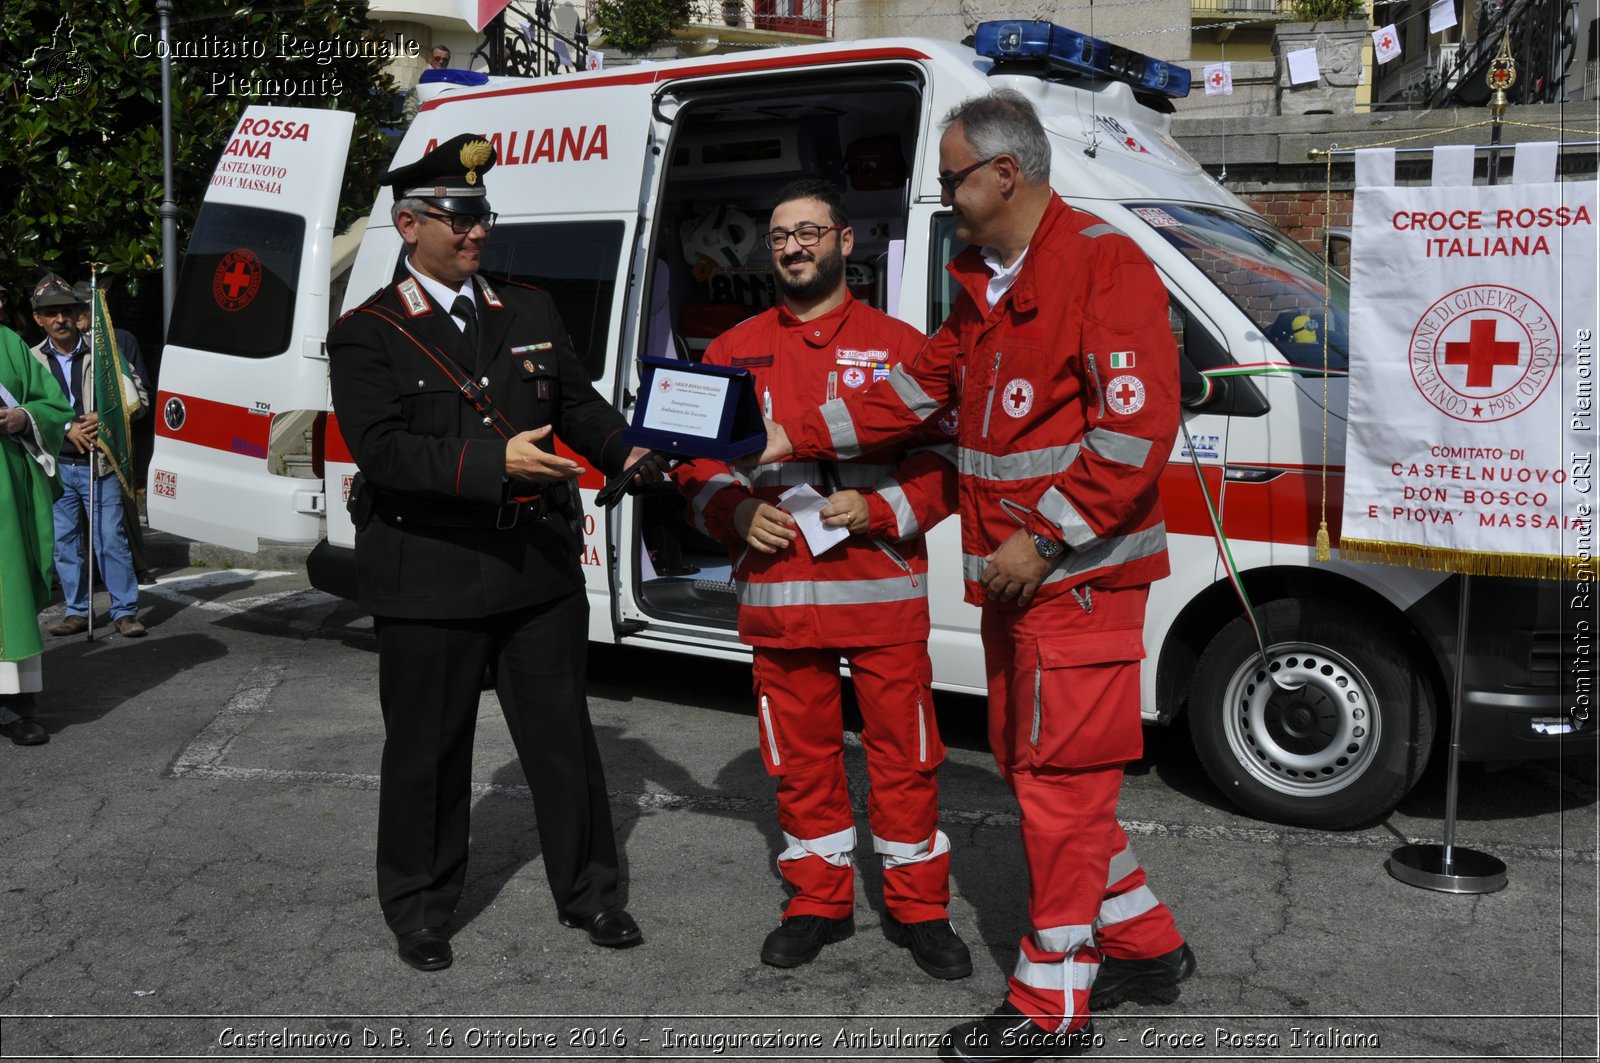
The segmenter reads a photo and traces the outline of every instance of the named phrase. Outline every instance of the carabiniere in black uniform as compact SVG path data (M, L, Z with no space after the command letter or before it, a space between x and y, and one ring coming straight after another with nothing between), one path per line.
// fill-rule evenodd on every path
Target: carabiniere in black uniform
M506 476L507 437L548 424L567 446L610 474L622 470L630 448L620 440L625 421L592 387L549 296L531 286L471 276L476 319L465 331L408 270L340 321L327 340L337 423L361 471L353 501L360 604L375 616L380 652L379 695L385 723L377 860L379 901L407 963L428 971L449 965L452 953L442 931L462 892L467 862L472 741L485 666L495 664L499 700L535 801L543 860L562 923L585 927L597 945L636 944L641 934L618 902L618 861L603 772L584 696L588 609L580 563L579 502L575 482L544 486ZM494 162L488 143L464 134L385 178L397 197L492 223L480 177ZM450 214L409 219L410 231L438 242L448 237ZM407 238L412 269L418 268L418 244Z

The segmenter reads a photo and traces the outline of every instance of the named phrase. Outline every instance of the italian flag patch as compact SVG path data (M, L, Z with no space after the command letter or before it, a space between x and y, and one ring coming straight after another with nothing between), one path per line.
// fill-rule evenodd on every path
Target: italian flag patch
M1110 352L1110 369L1115 370L1125 370L1134 368L1135 362L1135 353L1131 351Z

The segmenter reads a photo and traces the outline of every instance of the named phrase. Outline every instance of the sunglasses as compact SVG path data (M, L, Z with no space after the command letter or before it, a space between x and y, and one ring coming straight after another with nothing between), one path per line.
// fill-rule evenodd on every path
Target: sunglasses
M493 212L477 215L449 214L425 211L421 215L448 224L455 235L468 235L474 227L481 226L486 233L493 229L498 214Z
M971 174L994 161L1001 156L995 155L975 163L959 171L953 173L938 175L937 180L945 193L953 195L956 190Z

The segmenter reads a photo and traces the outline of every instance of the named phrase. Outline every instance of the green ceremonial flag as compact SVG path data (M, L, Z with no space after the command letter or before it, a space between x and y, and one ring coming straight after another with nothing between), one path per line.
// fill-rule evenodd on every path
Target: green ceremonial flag
M98 416L97 446L108 458L125 494L134 496L134 463L130 428L131 414L123 382L130 374L117 344L104 292L97 287L93 290L92 333L94 408Z

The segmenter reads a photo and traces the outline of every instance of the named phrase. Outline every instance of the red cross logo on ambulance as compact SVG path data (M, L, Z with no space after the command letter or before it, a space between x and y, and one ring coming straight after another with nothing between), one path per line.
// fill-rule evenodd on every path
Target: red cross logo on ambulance
M244 309L255 297L259 291L262 279L262 266L258 257L250 249L240 248L229 252L221 259L214 273L212 289L214 301L225 311L234 312Z
M1014 418L1022 418L1032 409L1034 400L1034 388L1027 379L1017 378L1006 384L1002 392L1002 407L1005 413Z
M1416 323L1408 348L1408 364L1415 387L1430 404L1453 419L1470 423L1485 423L1507 419L1534 405L1548 387L1561 353L1554 319L1536 300L1521 291L1499 284L1475 284L1452 291L1434 302Z
M1137 377L1130 374L1123 374L1112 378L1107 387L1107 403L1112 412L1125 416L1135 413L1141 409L1145 403L1145 387Z

